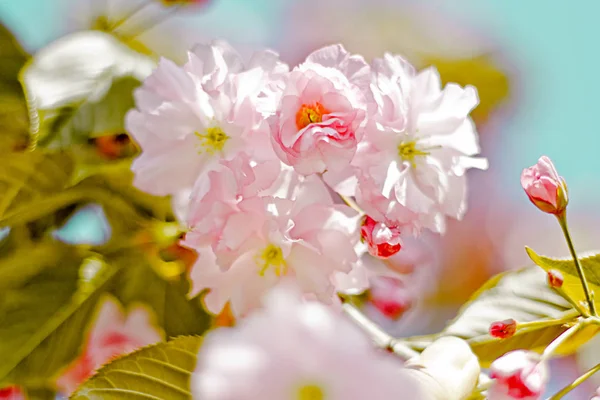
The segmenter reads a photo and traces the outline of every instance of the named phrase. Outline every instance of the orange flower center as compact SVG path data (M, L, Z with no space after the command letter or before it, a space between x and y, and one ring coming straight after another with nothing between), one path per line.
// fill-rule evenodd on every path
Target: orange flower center
M321 103L317 102L311 105L303 104L298 111L296 115L296 123L298 130L300 130L313 123L318 123L322 122L322 118L324 114L328 114L329 112Z

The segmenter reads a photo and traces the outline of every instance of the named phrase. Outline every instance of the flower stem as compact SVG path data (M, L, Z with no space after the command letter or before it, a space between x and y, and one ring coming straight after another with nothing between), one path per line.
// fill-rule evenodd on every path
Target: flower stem
M395 354L406 361L420 354L403 343L395 339L387 333L380 327L369 319L359 310L355 306L349 302L344 302L342 306L345 313L355 323L369 336L376 346Z
M589 378L594 374L600 370L600 364L596 365L575 380L573 382L562 389L548 400L558 400L563 398L567 394L585 381Z
M587 280L584 274L584 271L576 253L568 227L567 223L566 212L561 212L563 213L557 215L558 221L562 229L564 235L572 257L574 261L576 269L582 284L583 288L589 307L590 312L593 316L597 316L595 305L593 299L593 292L590 291Z
M547 360L551 358L559 347L564 343L580 329L584 324L580 322L566 330L549 344L544 351L542 355L542 360Z
M339 194L340 198L343 200L346 205L350 207L356 211L361 215L365 214L364 212L352 198L350 197Z
M150 4L151 4L148 0L144 0L130 10L126 12L125 13L119 20L110 27L109 31L114 31L120 27L126 22L140 12Z

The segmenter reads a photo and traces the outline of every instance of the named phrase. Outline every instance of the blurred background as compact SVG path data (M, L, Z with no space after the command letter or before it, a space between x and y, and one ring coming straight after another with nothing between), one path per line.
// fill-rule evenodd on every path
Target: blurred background
M580 251L600 249L600 213L596 207L600 194L598 182L600 136L596 130L598 111L594 93L600 91L600 81L594 76L600 59L596 44L600 31L597 19L600 5L597 1L551 2L539 0L463 0L459 2L391 0L199 0L195 7L178 7L165 11L158 0L0 0L0 19L16 36L26 51L32 53L69 32L101 27L108 21L120 24L118 31L139 49L181 61L185 59L187 49L196 42L216 38L225 39L245 53L264 47L275 48L288 63L297 63L318 46L338 42L369 59L380 56L386 51L402 54L420 68L435 64L444 80L477 86L482 102L473 115L481 136L482 153L490 160L490 170L469 172L470 204L466 218L460 222L452 222L445 237L424 237L414 243L406 243L402 252L391 263L418 287L419 297L407 313L374 306L372 316L398 336L438 331L473 292L492 275L506 269L522 267L529 264L523 245L529 245L540 253L553 256L567 256L567 249L558 226L552 218L535 211L520 188L519 176L522 169L533 164L542 153L550 156L568 183L571 200L570 223L576 246ZM578 375L577 359L573 357L558 362L551 392ZM569 397L587 399L583 394L593 391L592 384ZM79 224L87 226L84 218Z

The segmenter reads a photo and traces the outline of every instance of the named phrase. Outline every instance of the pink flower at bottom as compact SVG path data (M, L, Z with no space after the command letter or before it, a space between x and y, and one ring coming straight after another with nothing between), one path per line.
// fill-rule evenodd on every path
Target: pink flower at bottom
M522 350L519 350L510 352L499 358L492 363L490 377L495 380L488 394L488 400L511 400L515 399L524 400L536 400L540 399L544 391L548 378L548 367L538 354L533 352Z
M565 209L568 203L568 193L566 184L563 178L559 176L557 171L551 160L547 156L542 156L534 166L524 169L521 175L521 184L531 202L543 212L554 214L559 214Z
M90 332L82 355L72 363L57 381L57 387L65 394L70 394L84 381L89 377L100 367L117 357L136 350L141 347L156 343L161 340L161 335L151 324L149 320L150 316L146 309L140 308L133 309L125 315L117 303L111 300L106 300L101 306L100 311Z
M394 320L398 319L411 307L412 301L412 296L407 289L402 281L399 279L386 276L378 276L371 279L371 286L369 292L369 302L382 314L386 317Z
M16 386L11 386L4 388L0 389L0 400L26 400L24 395L22 391Z
M195 398L206 400L279 400L283 399L306 400L424 399L419 383L401 368L401 364L391 356L374 348L368 337L346 318L317 302L303 302L297 293L293 294L287 287L279 287L266 298L265 308L245 320L237 328L217 330L208 335L201 350L196 370L192 378L192 390Z

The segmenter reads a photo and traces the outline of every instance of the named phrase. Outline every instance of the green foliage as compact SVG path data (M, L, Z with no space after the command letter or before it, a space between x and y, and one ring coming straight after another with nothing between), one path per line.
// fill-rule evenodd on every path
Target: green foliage
M64 200L64 196L59 196L69 183L73 169L73 163L71 157L66 153L47 154L40 152L27 152L25 153L13 153L4 155L0 164L0 226L9 226L29 222L56 210L69 203Z
M210 327L211 321L209 315L205 312L197 299L188 300L189 284L186 278L180 274L168 279L161 276L153 264L161 264L165 262L157 258L151 258L139 250L131 250L114 259L113 264L122 266L122 270L111 292L125 305L141 302L150 305L156 314L159 323L163 328L168 337L197 334L205 331Z
M488 366L494 360L507 352L517 349L529 349L535 351L541 351L553 340L573 324L578 314L563 297L547 286L545 274L535 266L497 275L480 288L460 310L457 317L438 335L407 339L413 347L420 350L440 336L449 335L457 336L467 340L483 366ZM492 338L488 332L491 323L510 318L517 320L519 328L513 337L505 339ZM563 353L569 352L583 344L597 331L594 326L577 334L570 342L572 349L563 348Z
M181 335L202 335L209 327L212 321L197 299L188 299L189 285L185 272L187 266L180 260L163 261L160 257L161 251L177 242L179 234L169 199L148 195L133 187L130 167L132 151L107 155L98 144L98 136L124 132L124 115L133 105L133 91L154 66L154 62L144 55L137 53L110 35L99 32L82 32L70 35L41 50L29 61L9 32L0 26L0 131L0 229L10 228L10 232L0 238L0 385L17 384L32 398L51 398L58 375L80 354L101 298L112 293L126 306L144 304L169 337ZM53 231L64 224L75 210L89 203L100 203L113 233L109 242L101 246L69 245L53 239ZM26 139L18 147L9 128L15 124L8 117L9 113L16 115L20 106L24 114L21 132ZM22 88L26 90L31 127ZM32 140L27 147L30 131Z
M25 98L18 80L18 73L22 66L26 63L28 56L10 32L5 27L0 24L0 137L0 154L12 151L16 151L26 149L28 142L28 127L29 129L27 109Z
M92 277L86 276L81 271L82 265L89 265L89 262L100 263L89 259L86 264L75 248L57 243L44 247L47 257L40 256L29 261L38 265L34 268L41 272L29 277L21 277L20 282L13 280L11 287L3 291L0 300L0 357L3 361L0 365L0 382L17 384L25 386L41 386L55 375L57 371L74 358L78 351L83 339L83 333L94 308L95 303L105 284L114 275L115 269L103 263Z
M154 62L146 56L136 52L109 34L97 31L75 33L62 38L38 52L21 73L21 80L27 96L31 123L31 133L36 145L52 148L65 148L77 143L84 143L90 138L98 136L124 132L124 115L134 105L132 90L150 73L154 66Z
M555 259L539 255L533 250L527 247L527 252L532 261L546 271L557 270L562 273L564 280L561 290L571 301L579 305L584 309L589 310L581 282L572 258ZM594 254L579 258L586 278L592 292L596 293L598 297L594 300L597 310L600 306L600 254Z
M190 383L191 374L195 368L197 355L202 342L202 337L184 336L168 342L150 346L116 360L102 368L97 374L86 382L71 396L71 400L109 400L114 399L125 400L130 399L135 400L145 398L150 399L191 400Z

